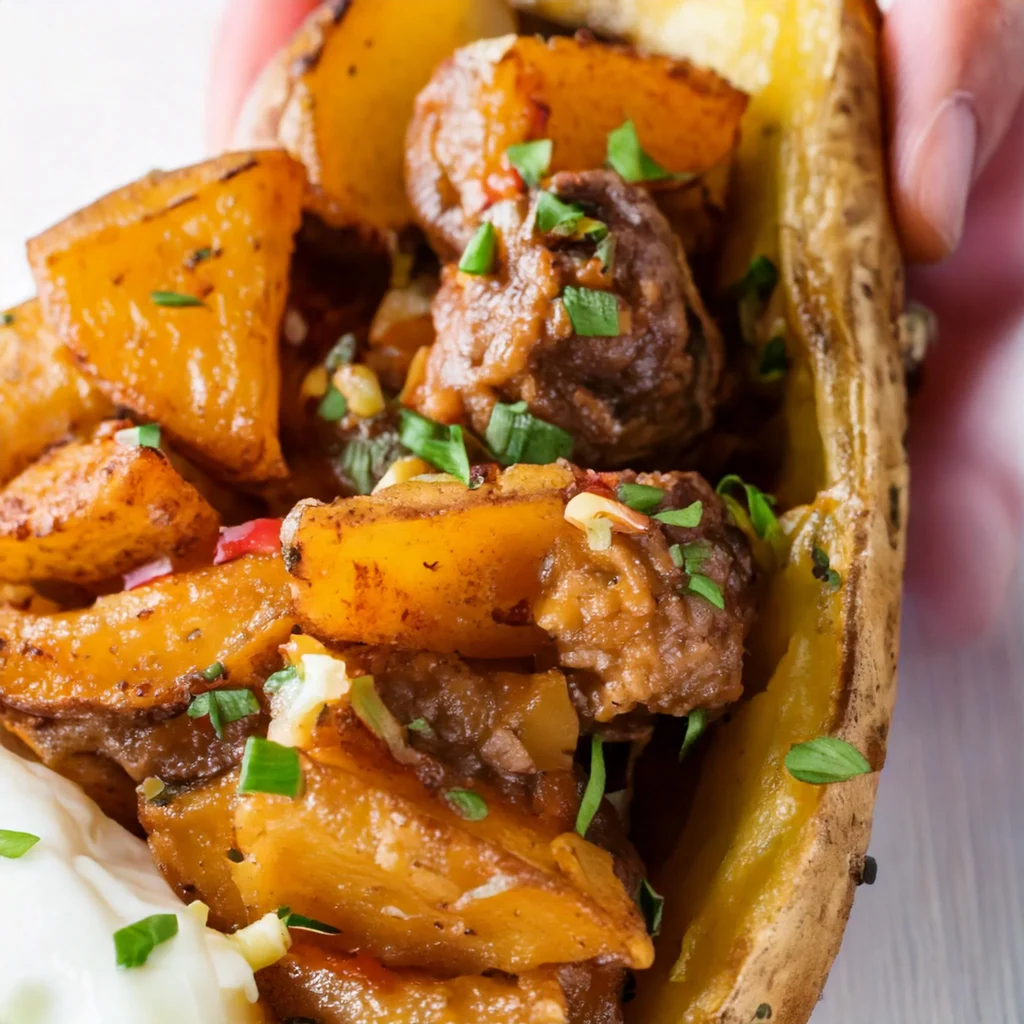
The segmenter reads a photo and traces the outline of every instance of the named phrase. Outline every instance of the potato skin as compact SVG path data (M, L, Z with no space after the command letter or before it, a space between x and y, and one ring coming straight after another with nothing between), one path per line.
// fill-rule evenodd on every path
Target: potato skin
M164 556L180 559L212 547L220 523L218 515L193 486L180 477L163 452L149 447L131 447L110 437L58 447L28 468L0 492L0 579L16 582L49 579L85 584L99 582Z
M714 73L679 62L581 38L556 37L546 41L526 36L482 41L460 49L437 69L428 86L420 93L407 134L406 175L409 196L418 221L443 259L455 259L462 252L484 211L494 202L520 194L524 183L504 155L510 145L547 137L553 141L552 172L591 170L605 165L608 133L632 117L643 145L662 166L677 173L700 174L728 159L736 144L747 97Z
M279 390L278 331L284 306L294 234L299 225L304 177L302 167L281 151L228 154L202 164L169 173L156 172L105 197L26 243L45 318L82 366L112 400L161 425L192 457L236 482L257 482L286 475L277 435ZM166 290L200 300L203 305L181 309L158 304L152 294Z
M9 311L12 321L8 326L0 325L0 486L16 476L51 445L77 434L84 434L114 411L111 403L78 369L56 335L44 325L38 299L31 299Z

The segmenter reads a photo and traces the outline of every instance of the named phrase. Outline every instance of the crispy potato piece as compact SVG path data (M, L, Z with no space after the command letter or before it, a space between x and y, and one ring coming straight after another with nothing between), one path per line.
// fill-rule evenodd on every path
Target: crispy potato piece
M224 931L247 924L246 909L232 876L229 852L235 848L233 813L239 774L236 768L175 795L166 801L149 802L140 796L138 803L138 818L146 833L153 858L170 885L184 902L200 899L210 906L210 925Z
M465 820L375 745L354 753L352 747L321 749L304 758L304 793L296 800L260 794L237 797L236 842L246 859L232 868L251 918L283 905L342 929L341 939L389 964L468 974L493 969L516 973L549 963L574 962L598 957L640 969L651 964L652 947L637 908L614 873L612 856L573 833L562 834L547 820L502 804L487 790L488 814L481 820Z
M85 432L113 412L113 405L77 368L58 338L44 326L38 299L31 299L10 311L11 323L0 327L0 484L5 483L19 473L51 445L77 432Z
M413 220L403 183L404 136L417 92L425 85L437 64L459 46L482 37L513 32L516 20L502 0L352 0L345 4L323 3L267 68L247 102L238 130L241 144L278 144L305 163L312 186L310 204L324 219L339 226L366 225L376 230L397 229Z
M260 992L281 1019L314 1018L324 1024L566 1024L566 1000L553 970L542 969L516 979L484 976L466 976L443 979L415 970L389 970L366 955L343 956L307 943L293 946L285 958L257 975Z
M34 615L11 608L0 608L0 702L21 711L50 717L77 716L94 709L156 713L164 718L185 709L190 696L190 683L198 689L210 688L197 673L220 660L232 685L242 685L278 665L277 646L286 639L292 627L288 586L280 558L248 556L223 565L177 574L137 589L100 598L88 609L49 615Z
M558 535L571 528L563 521L563 489L573 480L569 471L556 466L520 465L503 472L496 481L471 490L458 483L411 482L391 487L372 497L356 497L325 505L302 501L286 519L282 532L285 562L293 576L295 604L299 619L315 633L333 640L383 644L477 657L501 657L536 653L545 643L543 634L529 623L529 610L539 593L539 565Z
M737 143L746 97L713 72L671 60L589 40L557 37L547 41L525 36L479 42L463 48L441 66L417 100L407 139L406 170L409 196L418 219L439 253L450 258L462 251L482 212L496 201L520 193L524 183L505 156L508 146L545 137L553 141L552 171L582 171L603 167L607 156L607 134L632 118L644 149L667 170L698 175L729 159Z
M165 555L181 559L212 544L219 525L219 517L197 490L177 473L164 453L154 448L128 446L111 437L59 447L21 473L0 494L0 579L16 582L38 579L52 579L83 584L99 582Z
M28 251L46 320L101 387L116 402L158 422L199 461L214 466L237 481L260 481L286 474L277 436L279 394L278 329L285 301L293 236L300 223L303 168L280 151L231 154L172 173L156 172L105 197L28 242ZM192 309L161 304L152 296L160 291L187 296L203 304Z

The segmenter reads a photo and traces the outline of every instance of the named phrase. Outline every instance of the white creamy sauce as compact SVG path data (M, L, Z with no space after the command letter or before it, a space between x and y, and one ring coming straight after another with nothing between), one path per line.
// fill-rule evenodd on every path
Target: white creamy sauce
M263 1019L255 1003L257 995L252 969L224 936L199 924L160 876L144 843L107 818L72 784L42 766L28 762L0 746L0 828L39 835L40 841L19 859L0 858L0 1024L252 1024ZM117 968L113 936L116 930L156 913L173 913L178 917L179 934L154 949L145 965L131 969Z

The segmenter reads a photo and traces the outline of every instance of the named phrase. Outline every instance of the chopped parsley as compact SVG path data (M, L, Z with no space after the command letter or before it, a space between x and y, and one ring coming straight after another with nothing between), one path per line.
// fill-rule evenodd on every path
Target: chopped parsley
M615 337L620 334L618 301L615 295L609 292L570 286L566 286L563 292L562 300L576 334L585 337Z
M549 170L553 153L553 143L549 138L512 145L506 151L506 158L519 174L527 186L536 187Z
M591 753L589 778L579 808L575 825L575 831L584 838L600 806L605 791L606 773L603 752L603 742L601 736L595 733L591 736Z
M192 295L171 291L157 290L150 293L151 301L157 306L174 308L189 307L199 307L204 305L201 299Z
M628 182L686 181L692 178L693 174L677 174L665 169L644 151L640 143L634 122L630 119L618 128L609 133L607 141L607 164Z
M833 737L823 736L791 747L785 758L785 765L790 775L802 782L819 785L845 781L860 775L871 773L872 769L865 757L854 747L846 741Z
M524 464L547 465L561 458L571 458L575 440L569 432L529 414L527 403L522 401L512 404L497 403L493 408L484 439L495 459L503 465Z
M0 857L8 859L18 859L40 841L40 837L30 833L4 829L0 829Z
M488 813L488 808L485 800L473 790L456 788L446 791L445 796L448 803L459 816L468 821L477 821L486 818Z
M302 771L298 753L294 748L281 745L265 738L250 736L246 742L240 773L238 792L242 794L264 793L296 797L300 791L302 780Z
M484 222L478 228L467 245L458 264L458 269L463 272L474 275L487 275L493 272L497 247L497 234L493 224L489 222Z
M130 968L142 966L156 947L177 935L179 927L177 916L173 914L155 914L142 919L115 932L113 937L116 955L116 962L119 967Z
M222 689L209 691L193 698L187 710L188 717L197 718L209 716L211 724L217 737L223 739L223 725L260 712L260 705L250 689Z
M618 500L632 509L645 514L651 511L661 503L664 497L664 490L654 486L632 483L624 483L617 486L616 495Z
M831 567L829 554L818 546L813 546L812 551L812 575L821 582L825 583L833 590L838 589L842 582L840 573Z
M695 528L700 524L703 516L703 503L699 499L682 509L669 510L655 514L653 518L668 525L686 528Z
M400 439L402 444L412 452L445 472L449 473L468 486L470 473L470 465L461 427L441 424L428 419L411 410L403 408L400 413Z

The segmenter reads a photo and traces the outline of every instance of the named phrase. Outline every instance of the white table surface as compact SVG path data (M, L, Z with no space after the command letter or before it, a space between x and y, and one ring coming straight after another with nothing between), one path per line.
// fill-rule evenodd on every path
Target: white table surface
M877 811L871 852L879 861L878 884L860 889L847 937L813 1024L1018 1024L1024 1017L1024 579L1020 573L1001 626L989 639L953 654L929 649L908 614L904 629L899 701ZM23 240L80 205L155 166L174 167L203 157L203 110L209 51L222 0L0 0L0 307L31 295L31 280L24 264Z

